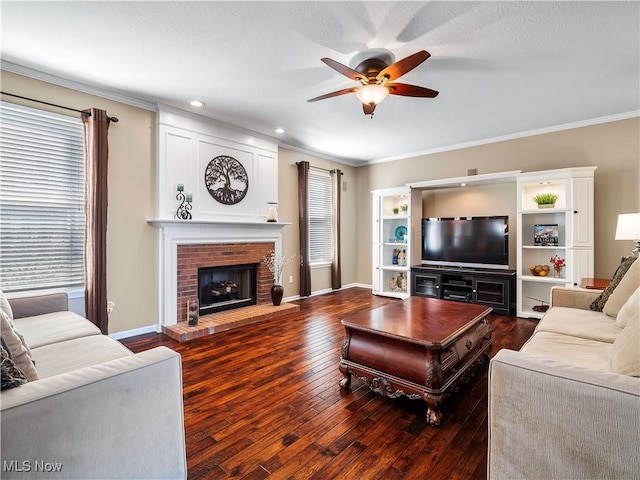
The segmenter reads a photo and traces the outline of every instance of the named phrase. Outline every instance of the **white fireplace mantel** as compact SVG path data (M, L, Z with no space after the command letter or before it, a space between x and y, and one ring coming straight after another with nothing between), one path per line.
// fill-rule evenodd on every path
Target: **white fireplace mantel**
M273 242L276 252L281 252L281 229L291 223L258 221L240 222L234 222L222 220L187 220L165 219L149 219L148 223L154 225L158 230L158 257L157 286L158 306L157 331L161 331L163 326L176 325L177 297L177 255L178 245L210 244L223 243L240 243Z
M189 220L167 219L149 219L147 222L161 228L176 226L189 228L196 227L238 228L258 228L279 230L287 225L291 225L291 223L281 222L248 221L238 222L222 220Z

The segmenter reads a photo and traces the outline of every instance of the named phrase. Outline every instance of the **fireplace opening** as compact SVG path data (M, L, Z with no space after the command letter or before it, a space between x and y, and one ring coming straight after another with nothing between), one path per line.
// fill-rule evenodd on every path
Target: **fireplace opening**
M199 315L204 315L212 313L256 304L257 278L258 263L249 264L198 268L198 285Z

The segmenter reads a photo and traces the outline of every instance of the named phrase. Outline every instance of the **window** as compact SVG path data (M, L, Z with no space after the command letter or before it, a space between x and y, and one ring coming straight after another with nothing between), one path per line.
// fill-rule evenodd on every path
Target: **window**
M0 136L0 287L6 292L37 289L81 286L84 282L84 165L83 126L80 119L2 102L0 106L1 121Z
M310 171L309 176L309 186L308 191L309 199L309 260L311 264L326 263L332 262L332 215L331 182L329 174L325 172Z

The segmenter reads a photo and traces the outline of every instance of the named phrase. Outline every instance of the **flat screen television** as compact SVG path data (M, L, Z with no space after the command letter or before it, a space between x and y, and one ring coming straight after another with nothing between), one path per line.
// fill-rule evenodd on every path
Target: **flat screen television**
M422 218L422 265L435 265L486 268L508 269L508 216L488 216L486 217L430 218Z

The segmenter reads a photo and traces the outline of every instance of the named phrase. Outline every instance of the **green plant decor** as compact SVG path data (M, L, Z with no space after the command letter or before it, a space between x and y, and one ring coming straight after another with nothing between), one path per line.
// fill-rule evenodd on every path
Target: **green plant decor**
M538 205L551 205L555 204L557 199L558 199L558 195L554 193L542 193L534 196L533 199Z

